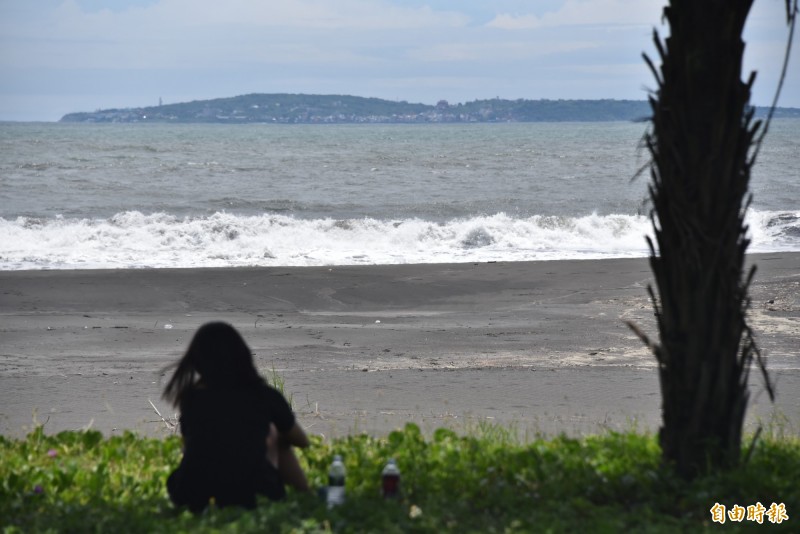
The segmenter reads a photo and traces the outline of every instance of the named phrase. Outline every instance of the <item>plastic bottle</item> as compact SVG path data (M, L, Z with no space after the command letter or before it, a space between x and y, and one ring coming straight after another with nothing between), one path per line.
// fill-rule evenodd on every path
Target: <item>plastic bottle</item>
M327 493L327 504L329 508L343 504L345 497L345 479L346 471L340 455L335 455L332 463L329 469L329 481Z
M382 494L385 499L394 499L399 497L400 485L400 472L394 459L389 459L382 472Z

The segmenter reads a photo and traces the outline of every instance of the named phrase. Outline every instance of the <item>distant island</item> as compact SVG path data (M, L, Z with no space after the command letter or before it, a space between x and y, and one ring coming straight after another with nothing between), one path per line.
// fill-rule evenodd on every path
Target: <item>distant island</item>
M442 100L435 105L340 95L270 94L250 94L240 96L136 108L110 109L85 112L70 113L61 118L59 122L98 123L123 123L146 122L173 123L221 123L234 124L257 123L307 124L342 123L469 123L498 122L637 121L644 120L650 115L649 102L630 100L524 100L489 99L455 104ZM800 108L777 108L775 117L800 117ZM763 115L767 108L757 108L757 114Z

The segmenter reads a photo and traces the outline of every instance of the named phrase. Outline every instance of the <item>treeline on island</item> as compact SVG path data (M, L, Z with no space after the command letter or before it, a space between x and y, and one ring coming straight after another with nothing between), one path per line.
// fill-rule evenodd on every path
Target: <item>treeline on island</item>
M646 101L624 100L524 100L489 99L455 104L442 100L435 105L340 95L272 94L250 94L241 96L135 108L111 109L66 114L60 122L88 122L92 123L123 122L222 123L433 123L507 122L632 121L645 120L651 111ZM779 108L775 116L800 117L800 109Z

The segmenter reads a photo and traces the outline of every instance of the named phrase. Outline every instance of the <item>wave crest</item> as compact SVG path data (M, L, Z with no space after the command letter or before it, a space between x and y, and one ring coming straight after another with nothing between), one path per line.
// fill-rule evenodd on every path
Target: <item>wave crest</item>
M108 219L20 218L13 220L0 219L0 230L5 237L0 245L0 268L7 270L30 269L261 266L293 266L547 260L625 257L645 257L648 253L644 236L652 233L649 219L642 216L614 214L610 215L513 217L503 213L437 222L415 218L395 220L364 219L301 219L283 215L242 216L221 212L205 217L177 217L168 213L121 212ZM753 252L800 250L800 212L765 212L751 211L748 215Z

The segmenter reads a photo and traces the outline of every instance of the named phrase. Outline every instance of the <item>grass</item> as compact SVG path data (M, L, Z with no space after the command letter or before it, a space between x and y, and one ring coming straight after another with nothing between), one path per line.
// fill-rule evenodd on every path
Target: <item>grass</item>
M163 439L139 437L132 433L106 438L96 431L69 432L46 436L41 427L19 440L0 437L0 526L5 534L20 532L443 532L564 532L580 530L593 532L796 531L800 509L800 438L772 435L759 439L748 464L733 472L704 477L689 483L678 480L661 463L656 437L634 431L572 439L565 436L520 443L503 428L485 428L467 437L442 428L426 439L415 425L409 425L380 439L361 435L326 441L314 437L312 446L300 455L313 486L324 486L327 468L334 454L342 454L348 470L346 504L330 510L316 497L293 494L283 503L261 502L256 511L211 508L199 517L174 509L166 496L165 479L181 458L180 440L176 435ZM757 504L783 503L790 519L772 525L765 514L762 525L752 521L713 523L710 510L717 502L729 508ZM402 473L402 499L384 502L379 496L380 471L388 458L395 457Z

